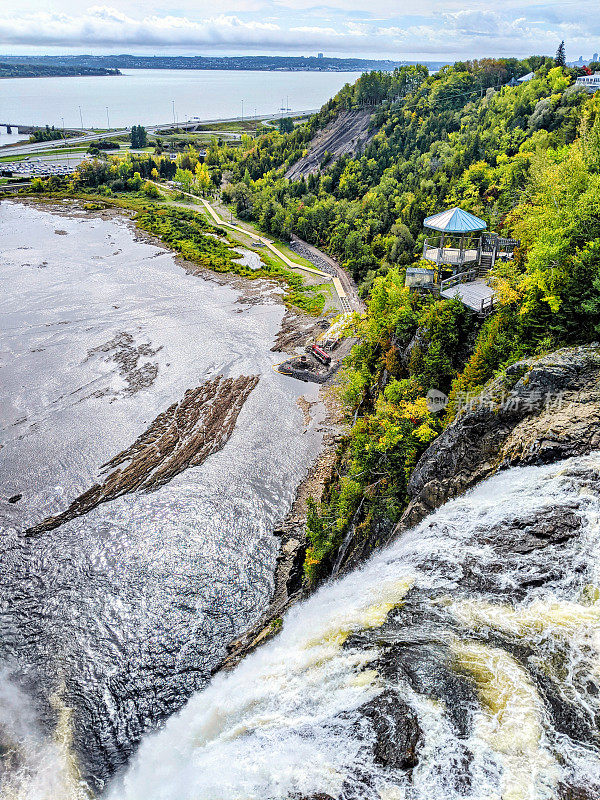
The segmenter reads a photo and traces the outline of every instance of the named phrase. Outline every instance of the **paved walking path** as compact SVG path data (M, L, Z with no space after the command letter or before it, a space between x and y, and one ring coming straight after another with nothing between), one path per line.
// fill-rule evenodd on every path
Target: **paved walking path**
M325 282L332 282L339 300L342 312L351 312L352 310L348 297L340 278L312 267L293 261L280 250L276 246L272 241L250 230L226 221L219 216L211 204L204 198L182 191L181 194L192 199L197 203L201 203L216 223L220 226L232 229L260 242L278 257L287 266L293 269L299 269L312 274L318 275ZM160 189L165 189L165 185L151 181Z

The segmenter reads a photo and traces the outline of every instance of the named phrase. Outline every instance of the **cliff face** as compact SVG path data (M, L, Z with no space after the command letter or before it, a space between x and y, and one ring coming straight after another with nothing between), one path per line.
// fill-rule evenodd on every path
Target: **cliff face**
M350 534L344 544L344 552L339 555L335 574L346 573L353 569L374 551L445 503L449 499L461 494L495 472L512 466L551 463L571 456L582 455L600 447L600 346L587 346L562 349L543 357L524 360L512 365L475 397L469 398L453 422L424 453L413 472L408 485L410 502L401 520L390 533L385 526L367 539Z
M410 478L408 489L411 501L395 532L413 525L449 499L460 494L494 472L511 466L549 463L573 456L586 454L600 446L600 347L589 346L563 349L541 358L525 360L512 365L477 397L470 401L453 422L424 453Z
M370 111L359 110L342 112L322 130L315 137L309 146L307 155L291 166L285 176L290 180L297 180L319 171L323 159L328 156L331 162L348 153L353 155L371 139L375 132L369 130L371 115Z

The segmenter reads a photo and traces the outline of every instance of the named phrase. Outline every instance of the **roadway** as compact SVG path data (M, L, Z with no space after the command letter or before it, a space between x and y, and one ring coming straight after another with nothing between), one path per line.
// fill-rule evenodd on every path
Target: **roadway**
M44 142L29 143L22 145L7 145L0 147L0 154L15 155L23 155L67 147L71 147L103 139L129 135L130 128L121 128L123 129L110 130L100 133L87 134L80 136ZM173 128L178 128L192 131L198 127L242 121L241 117L204 120L194 119L175 125L171 122L158 125L146 126L146 132L155 133L160 130L167 130ZM290 112L288 116L307 116L317 113L318 109ZM272 120L279 119L280 113L259 116L255 121ZM226 131L202 131L216 134L227 133ZM13 127L19 127L15 123ZM246 121L250 118L246 117Z

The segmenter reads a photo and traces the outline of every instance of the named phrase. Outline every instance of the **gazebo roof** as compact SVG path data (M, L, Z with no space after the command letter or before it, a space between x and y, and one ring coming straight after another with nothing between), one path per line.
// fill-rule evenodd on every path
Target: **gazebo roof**
M457 233L461 234L483 230L487 228L487 224L482 220L458 207L456 207L429 217L424 220L424 227L440 231L446 233Z

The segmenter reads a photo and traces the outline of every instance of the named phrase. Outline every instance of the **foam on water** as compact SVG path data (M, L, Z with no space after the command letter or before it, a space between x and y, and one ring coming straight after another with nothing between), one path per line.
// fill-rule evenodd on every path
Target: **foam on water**
M464 497L450 502L374 558L362 569L326 587L287 614L281 633L228 674L219 674L156 734L145 739L129 767L107 792L108 800L274 800L318 793L351 797L361 781L361 796L394 800L456 800L467 796L476 800L543 800L558 797L558 784L576 778L594 786L600 779L599 742L582 742L558 729L541 691L540 675L569 696L581 715L600 713L600 704L592 686L585 689L574 675L595 675L600 609L584 588L597 571L599 555L598 497L585 476L600 468L600 458L593 456L563 465L517 469L495 476ZM509 560L493 587L477 591L469 563L486 572L498 556L486 532L554 507L575 503L583 525L577 537L559 546L564 573L513 596L503 586L522 584L519 571ZM447 704L416 690L401 679L386 678L377 667L377 656L384 643L411 636L411 647L449 648L455 672L471 680L478 702L467 737L458 734L449 717ZM380 766L360 732L360 707L391 686L415 709L424 735L413 774ZM522 558L527 572L552 560L551 545ZM408 629L401 603L412 603L412 629ZM456 780L467 760L468 787Z
M283 377L271 368L279 357L270 351L285 311L272 297L273 283L255 281L250 303L235 283L187 274L173 254L140 237L122 219L51 212L2 201L0 219L3 328L0 355L0 424L3 464L0 489L0 667L6 665L14 682L25 687L48 732L55 730L58 716L49 699L58 692L72 712L72 738L84 777L97 787L130 755L142 733L177 708L210 678L228 643L256 620L270 600L278 544L271 531L282 521L293 500L295 489L318 450L321 437L316 416L306 425L296 400L303 394L316 401L316 388ZM154 492L126 494L39 537L22 536L22 530L61 510L98 480L100 466L136 440L162 411L219 374L260 376L223 448ZM19 503L6 502L15 494L23 494Z

